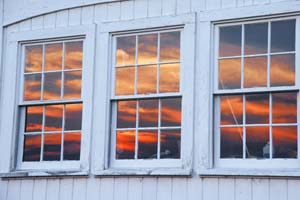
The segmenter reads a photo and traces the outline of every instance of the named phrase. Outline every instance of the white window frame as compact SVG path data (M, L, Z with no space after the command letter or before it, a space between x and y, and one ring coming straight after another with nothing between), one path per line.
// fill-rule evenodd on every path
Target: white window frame
M102 102L95 105L94 120L93 128L94 132L93 159L92 165L93 173L97 175L110 175L114 174L137 175L187 175L191 174L193 154L193 128L194 108L193 110L194 101L193 97L194 91L194 71L195 29L195 14L185 14L187 15L157 17L145 19L140 19L133 21L115 22L99 24L98 35L99 39L97 42L97 53L103 55L96 60L98 68L94 71L97 77L95 85L100 87L95 87L95 102ZM182 96L182 115L181 146L181 159L174 160L170 163L170 159L154 160L134 160L134 162L125 161L115 162L112 158L114 158L112 140L111 136L112 132L111 94L114 87L114 71L115 49L114 36L130 33L142 33L150 31L154 32L159 30L170 31L174 30L174 28L182 30L181 35L181 47L180 86L182 89L178 96Z
M8 36L7 53L5 63L4 76L3 92L8 94L3 99L2 109L1 132L6 133L2 138L8 141L5 148L10 150L4 160L6 166L2 170L7 173L12 172L31 172L37 175L40 171L42 175L53 174L50 172L73 173L87 173L89 170L89 157L91 130L93 95L91 89L93 85L94 52L95 36L95 25L84 25L76 27L56 28L54 29L30 31L15 33ZM20 135L21 131L19 131L20 125L24 119L24 113L21 113L19 105L31 105L30 102L23 102L22 96L23 92L23 70L24 64L22 61L24 57L24 44L33 44L37 42L41 43L51 41L63 42L75 38L83 39L83 63L82 74L81 101L83 106L82 115L81 144L80 161L53 161L31 162L22 162L22 143ZM64 99L56 101L48 101L52 103L64 102ZM41 105L48 105L48 102L41 102ZM3 118L4 112L6 116ZM11 80L18 80L16 81L9 81Z
M211 71L212 83L211 103L211 125L213 128L209 135L205 136L209 138L209 142L206 146L205 152L202 156L206 155L210 158L204 163L198 164L198 174L203 176L220 175L243 175L266 176L300 176L300 158L294 159L259 160L251 159L220 159L220 135L218 129L218 120L220 113L218 102L220 95L225 94L248 94L247 92L253 93L260 92L265 92L265 94L269 94L269 92L282 91L298 92L297 99L297 118L298 156L300 144L299 137L299 106L300 102L299 95L299 77L297 76L299 73L299 66L296 64L300 62L299 56L300 44L299 30L300 31L300 16L284 17L279 17L267 17L258 19L244 20L239 20L235 22L217 22L213 24L212 38L214 38L210 45L214 50L211 58L211 62L213 66L213 70ZM295 37L295 86L288 86L269 88L268 87L262 88L233 89L219 90L218 87L218 68L219 36L219 27L246 24L254 24L264 22L269 22L287 20L296 18ZM267 39L270 40L270 34Z

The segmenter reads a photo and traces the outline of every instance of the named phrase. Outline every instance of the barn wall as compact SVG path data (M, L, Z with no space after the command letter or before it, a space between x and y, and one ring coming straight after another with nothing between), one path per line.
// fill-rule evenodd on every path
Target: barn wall
M195 96L203 101L195 104L197 109L209 101L207 88L209 84L207 77L209 71L210 35L210 21L228 18L248 17L258 15L274 14L284 12L300 10L300 1L292 0L165 0L143 0L125 1L103 4L94 4L101 1L91 0L74 0L69 4L69 0L62 0L56 5L48 6L48 0L39 1L35 0L4 0L4 25L21 20L6 27L4 35L13 32L20 32L30 30L50 29L56 27L64 27L113 21L127 20L195 12L198 12L197 25L196 56L196 66L197 73L201 73L203 78L196 81L197 89ZM273 178L235 177L224 178L210 177L202 177L194 174L193 177L95 177L38 178L4 179L0 180L0 200L100 200L269 200L298 200L300 196L300 180L288 178L277 179ZM88 6L62 10L31 18L32 15L40 14L72 6L80 5L93 4ZM201 122L194 124L206 126L209 122L208 113ZM195 168L197 165L199 155L195 154ZM202 137L195 133L195 137ZM5 151L0 147L1 153ZM196 130L202 130L199 126Z

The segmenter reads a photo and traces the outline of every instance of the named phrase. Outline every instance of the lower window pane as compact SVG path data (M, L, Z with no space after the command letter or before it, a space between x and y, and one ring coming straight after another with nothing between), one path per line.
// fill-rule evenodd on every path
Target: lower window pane
M138 158L141 159L156 159L157 157L157 141L158 137L157 130L149 130L145 131L139 131L138 136Z
M80 160L80 156L81 138L81 133L79 132L77 133L65 133L64 136L63 160Z
M29 161L40 161L41 143L41 135L25 135L24 138L24 145L23 156L23 160L24 162Z
M161 130L160 141L160 158L180 158L181 139L181 130L179 129L175 129L177 130Z
M116 159L134 159L135 155L135 141L136 131L134 130L130 131L117 131L116 151Z
M56 161L60 160L61 150L61 134L45 134L44 137L44 147L43 160L46 161Z
M295 126L281 126L279 127L272 127L273 141L273 158L297 158L297 127Z
M246 154L247 158L270 158L270 152L269 133L269 127L265 126L267 127L247 127L246 130Z
M220 129L221 137L221 158L243 158L243 129L239 127L238 128L232 127L228 128L222 128Z

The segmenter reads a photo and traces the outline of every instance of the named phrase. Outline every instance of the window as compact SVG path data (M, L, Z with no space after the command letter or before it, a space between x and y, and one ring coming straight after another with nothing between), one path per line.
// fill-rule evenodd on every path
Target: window
M218 53L214 94L215 104L215 151L216 149L215 159L216 165L222 167L235 167L239 166L249 167L249 163L256 163L255 167L259 166L271 168L276 167L295 167L300 158L299 149L299 112L298 103L299 88L298 67L295 63L296 55L296 38L295 34L296 26L296 19L285 19L283 20L276 20L246 23L244 24L222 25L218 26ZM276 165L269 165L276 162Z

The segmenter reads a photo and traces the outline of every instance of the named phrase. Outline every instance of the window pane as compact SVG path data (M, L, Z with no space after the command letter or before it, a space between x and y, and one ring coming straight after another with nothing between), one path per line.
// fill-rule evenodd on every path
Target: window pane
M229 125L242 124L243 122L243 96L241 95L234 95L230 96L224 96L220 97L221 116L221 125Z
M24 135L24 143L23 156L23 160L24 162L29 161L40 161L41 142L41 135Z
M158 138L157 130L150 130L146 131L139 131L138 136L138 158L141 159L156 159L157 157L157 142Z
M146 35L142 35L138 36L138 64L152 63L156 63L158 62L157 57L157 48L158 38L157 34L148 34Z
M117 119L117 128L135 128L136 126L136 101L120 101L118 102Z
M232 26L228 27L221 27L220 30L220 34L219 53L219 57L232 56L237 56L241 55L241 38L242 34L241 30L242 30L241 26Z
M179 31L177 32L160 33L160 61L163 62L179 61L180 59L180 33Z
M268 37L268 23L261 23L259 24L246 24L245 27L245 48L244 50L246 55L249 54L260 54L267 53Z
M172 98L167 99L162 99L161 102L161 125L162 127L175 126L181 126L181 98Z
M246 154L247 158L270 158L270 152L269 133L269 127L267 126L265 127L247 127L246 130Z
M250 58L244 58L244 86L245 88L258 87L266 87L267 85L267 57L254 57Z
M60 43L56 44L49 44L45 45L45 71L61 70L62 68L62 46L64 46Z
M45 106L45 124L44 131L61 131L62 129L63 105L52 105L50 106Z
M179 92L180 84L180 64L164 64L160 65L160 76L159 80L160 84L160 91L158 91L162 93L167 92Z
M83 47L83 43L82 41L79 41L75 42L69 42L65 43L65 47L64 68L67 69L81 69L82 67L82 63Z
M293 93L291 92L289 93L278 93L272 94L272 122L275 123L296 123L297 121L297 93Z
M63 160L80 160L81 139L81 133L79 132L75 132L77 133L65 133L64 136L64 141Z
M45 100L49 100L60 99L61 95L61 72L55 72L53 73L45 73L44 78L44 98Z
M271 52L279 52L294 51L295 49L295 20L289 20L287 21L280 21L272 22L271 25Z
M130 65L135 64L136 45L136 36L128 36L126 37L118 37L117 40L117 50L116 54L117 58L116 63L118 66L123 65Z
M31 106L26 108L26 121L25 132L41 132L42 130L43 112L43 107L41 106Z
M140 100L139 103L139 127L158 127L158 100Z
M81 130L82 118L82 104L66 104L65 111L65 130Z
M290 86L295 85L295 55L293 54L288 54L286 55L275 55L271 56L271 73L270 77L271 81L271 86Z
M81 84L82 72L80 71L71 71L69 72L64 72L64 98L81 98Z
M135 131L117 131L116 151L116 159L134 159L135 153Z
M119 68L116 68L116 73L115 90L115 94L118 95L132 95L134 94L135 84L135 67L123 67Z
M30 75L25 75L24 79L24 101L36 100L40 100L41 96L41 74L28 74Z
M44 147L43 160L46 161L56 161L60 160L61 144L61 134L45 134L44 137Z
M157 66L155 65L151 65L149 66L139 66L138 69L138 94L143 94L156 93L157 89Z
M274 148L273 149L273 158L297 158L297 128L296 126L292 126L288 127L287 126L275 127L273 125L272 129L273 141Z
M249 124L265 124L269 123L269 95L267 94L256 94L252 95L246 95L246 123Z
M224 60L219 60L219 89L234 89L241 88L241 59L222 59Z
M43 53L43 49L42 45L36 45L32 46L26 46L25 49L26 58L25 59L25 72L41 72L42 70L42 63Z
M180 158L181 139L181 131L180 129L177 129L173 130L161 130L160 143L160 158Z
M241 128L222 128L220 129L221 137L221 158L243 158L243 129Z

